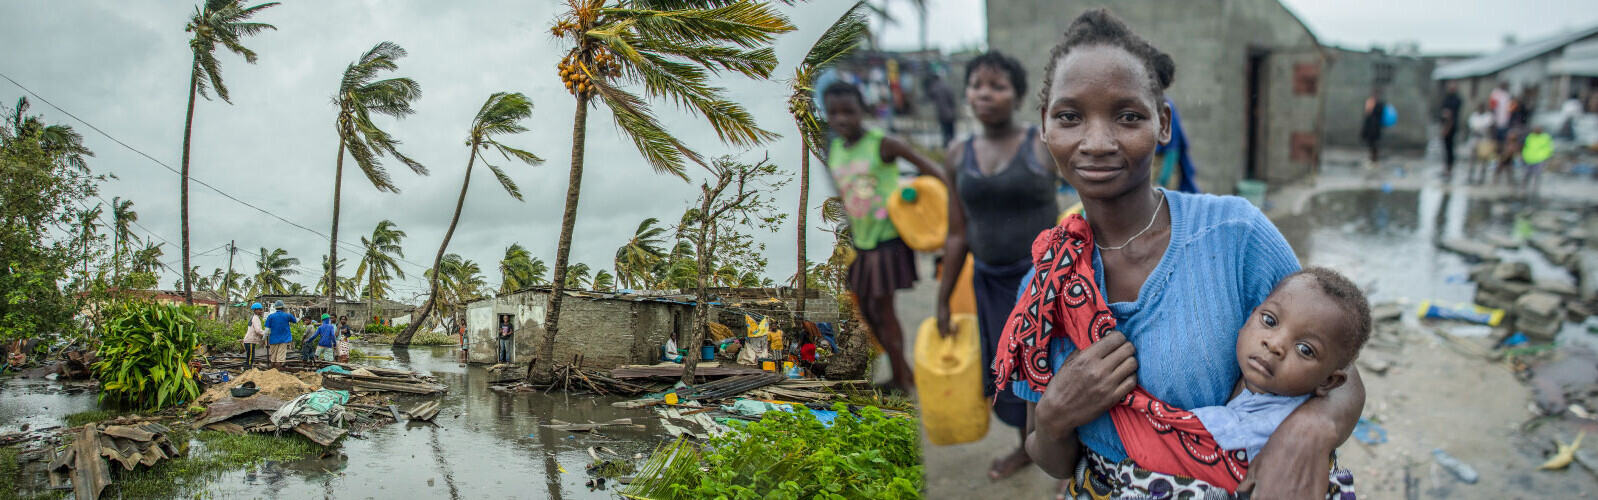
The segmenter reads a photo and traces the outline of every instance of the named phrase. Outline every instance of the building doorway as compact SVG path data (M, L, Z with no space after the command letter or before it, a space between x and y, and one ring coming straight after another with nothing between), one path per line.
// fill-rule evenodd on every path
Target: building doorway
M515 363L515 336L515 320L513 314L499 314L494 334L496 363Z
M1265 180L1265 166L1262 161L1264 141L1261 136L1265 131L1263 126L1264 114L1262 107L1262 94L1264 90L1264 75L1267 51L1259 48L1250 48L1248 56L1246 79L1247 100L1246 131L1246 166L1245 179Z

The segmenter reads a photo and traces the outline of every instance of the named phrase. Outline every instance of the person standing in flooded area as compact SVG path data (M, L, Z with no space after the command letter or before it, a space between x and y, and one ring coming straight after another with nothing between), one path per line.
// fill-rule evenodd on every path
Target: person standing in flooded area
M1485 183L1487 175L1487 167L1491 166L1496 159L1499 146L1496 136L1493 113L1491 109L1490 101L1483 101L1469 119L1468 123L1471 135L1471 144L1469 148L1472 155L1467 176L1467 183L1472 184Z
M1463 102L1458 92L1458 83L1450 82L1447 87L1446 94L1442 101L1440 112L1441 140L1443 148L1444 162L1444 171L1442 176L1445 181L1450 180L1455 162L1456 140Z
M271 369L281 369L286 360L286 356L289 350L289 344L293 342L293 337L291 326L299 320L285 310L285 304L279 300L274 302L274 312L265 318L265 325L269 330L268 342L269 348L269 360Z
M914 254L901 238L887 214L887 200L898 193L899 172L895 163L900 157L913 164L921 174L934 177L948 186L947 176L934 163L915 151L905 142L878 129L868 129L861 123L868 107L860 89L850 83L838 82L827 86L823 92L827 119L834 135L827 161L829 170L851 221L851 241L858 254L848 270L848 288L855 294L866 322L889 358L892 368L892 386L907 393L913 389L914 381L905 353L902 327L894 309L894 292L911 287L916 279Z
M245 336L242 340L246 356L246 366L253 369L257 347L265 341L265 332L263 325L264 308L259 302L250 304L251 311Z
M1373 89L1369 97L1365 100L1363 120L1360 135L1362 142L1367 146L1369 154L1367 167L1376 167L1379 160L1379 142L1382 135L1384 112L1387 105L1381 98L1379 89Z
M509 317L501 316L498 337L498 362L503 363L507 363L511 362L511 349L513 334L513 328L510 323Z
M1031 266L1030 247L1035 236L1054 225L1060 211L1055 197L1059 180L1041 159L1045 156L1034 126L1014 119L1027 89L1025 70L1016 59L995 51L980 55L967 63L965 81L966 102L981 126L978 132L948 148L946 166L951 178L947 235L937 306L938 332L950 336L951 299L969 253L973 261L972 284L975 294L983 367L992 366L1005 321L1016 303L1015 291ZM993 401L993 411L1004 424L1016 429L1020 437L1014 450L993 460L987 474L991 480L1006 479L1031 462L1025 450L1026 402L1007 390L997 390L992 370L984 370L984 394Z

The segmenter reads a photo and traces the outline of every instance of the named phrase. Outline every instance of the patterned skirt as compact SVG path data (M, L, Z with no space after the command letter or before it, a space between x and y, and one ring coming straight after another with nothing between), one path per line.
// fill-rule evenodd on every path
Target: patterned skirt
M1238 495L1196 479L1155 472L1140 468L1130 459L1117 463L1084 448L1083 457L1078 463L1074 478L1068 486L1068 493L1073 500L1220 500L1247 499L1247 495ZM1325 498L1329 500L1356 500L1352 473L1338 467L1334 456L1332 461L1328 488Z

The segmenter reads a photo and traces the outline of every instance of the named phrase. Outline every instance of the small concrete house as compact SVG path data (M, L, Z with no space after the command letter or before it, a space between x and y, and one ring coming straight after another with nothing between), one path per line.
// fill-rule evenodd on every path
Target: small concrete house
M1279 185L1308 177L1320 160L1327 57L1313 32L1276 0L987 0L988 46L1016 57L1027 70L1031 85L1041 85L1050 51L1074 17L1089 9L1107 8L1139 34L1173 58L1177 66L1175 81L1167 93L1181 115L1196 168L1196 182L1204 192L1231 194L1240 179L1256 179ZM1040 121L1036 93L1030 91L1021 118L1033 123Z
M686 294L618 293L567 290L561 308L561 327L554 348L554 362L567 362L577 353L583 353L585 367L608 368L628 364L654 363L661 355L660 347L671 338L684 345L691 331L695 296ZM498 358L498 326L503 318L513 326L512 362L524 363L536 356L545 334L544 323L551 291L550 287L535 287L466 303L466 320L468 343L468 361L474 363L495 363ZM720 300L711 303L710 319L715 322L725 312L747 311L757 314L776 314L771 297L791 304L792 297L782 295L778 289L715 289L710 292ZM838 304L813 292L805 305L810 318L820 321L836 321Z

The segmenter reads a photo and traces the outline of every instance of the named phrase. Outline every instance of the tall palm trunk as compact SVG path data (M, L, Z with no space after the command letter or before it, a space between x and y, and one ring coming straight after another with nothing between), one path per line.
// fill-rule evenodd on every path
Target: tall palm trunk
M806 315L807 283L808 279L806 250L807 208L809 189L809 155L808 146L803 143L804 131L801 127L800 134L801 140L800 193L797 217L797 296L794 317L797 326Z
M579 93L574 117L573 134L573 143L568 188L553 271L553 282L544 324L545 336L543 344L540 348L538 357L530 361L528 373L533 373L535 364L544 359L546 369L553 365L553 357L554 343L558 333L558 322L564 290L568 258L579 198L580 188L583 173L586 132L586 119L588 111L589 96L585 93Z
M193 305L192 286L188 271L190 267L189 194L190 162L190 152L193 120L195 105L195 98L198 88L199 74L199 64L197 60L191 69L191 76L190 95L188 100L181 163L181 183L180 188L182 265L183 295L187 305Z
M333 206L332 213L332 224L330 238L330 247L327 264L328 268L327 297L327 314L332 314L335 308L335 297L337 290L337 247L340 212L342 169L345 150L344 136L341 133L339 150L336 163Z
M428 298L416 313L416 317L394 340L393 346L407 346L415 333L417 326L427 319L433 307L438 294L440 269L441 263L453 234L456 230L467 194L478 146L475 141L470 146L471 152L454 214L432 265L433 272L430 280L430 289Z

